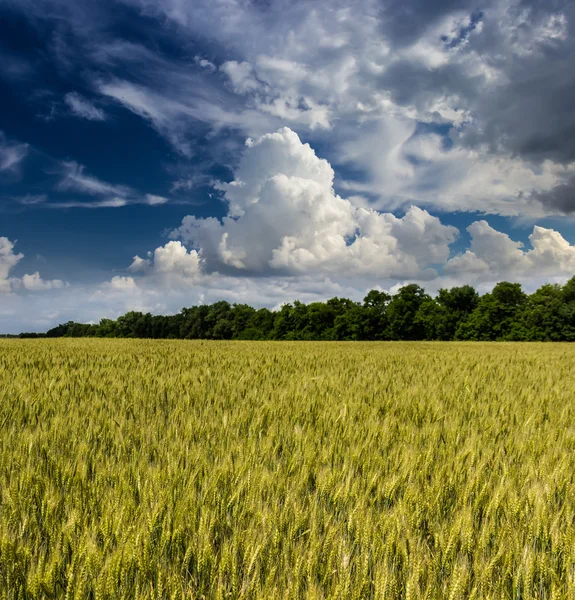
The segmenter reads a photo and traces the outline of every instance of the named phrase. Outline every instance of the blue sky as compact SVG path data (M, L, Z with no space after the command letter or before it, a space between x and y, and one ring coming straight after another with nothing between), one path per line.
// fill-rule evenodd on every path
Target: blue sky
M186 305L223 299L273 307L298 298L305 301L339 295L360 299L370 288L392 289L415 280L431 291L468 282L485 291L502 278L520 282L529 290L546 281L563 281L575 273L575 113L573 4L565 0L444 1L328 0L153 0L0 0L0 331L42 330L64 320L94 321L132 309L171 313Z

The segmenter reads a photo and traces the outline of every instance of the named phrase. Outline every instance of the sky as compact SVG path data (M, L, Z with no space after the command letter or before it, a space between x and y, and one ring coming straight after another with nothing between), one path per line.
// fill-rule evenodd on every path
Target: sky
M360 300L369 289L395 290L414 281L433 294L438 288L471 283L484 293L501 280L520 282L528 292L547 282L563 282L575 273L575 5L568 0L27 0L0 1L0 332L43 331L64 321L94 322L136 310L168 315L188 306L220 300L275 308L297 299L306 302L338 296Z

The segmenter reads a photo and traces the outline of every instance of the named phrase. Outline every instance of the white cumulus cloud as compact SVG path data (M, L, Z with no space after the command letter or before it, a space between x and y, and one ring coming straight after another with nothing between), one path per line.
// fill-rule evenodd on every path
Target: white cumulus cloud
M135 273L143 273L160 277L168 277L183 278L187 280L192 281L200 278L202 274L202 268L200 256L196 250L192 250L188 251L180 241L171 241L149 254L149 259L143 259L138 256L135 256L129 270Z
M7 237L0 237L0 293L6 293L11 291L11 284L8 277L10 272L24 256L22 253L15 254L14 249L14 245Z
M0 237L0 293L11 293L22 289L30 292L43 291L62 288L66 286L66 283L58 279L52 280L43 280L38 272L31 274L24 274L21 278L17 277L10 277L11 270L25 257L22 253L16 253L14 249L14 243L5 237Z
M575 275L575 248L556 230L535 226L529 238L532 248L524 250L521 242L514 241L506 234L493 229L486 221L480 220L471 224L467 229L471 236L471 247L463 253L450 259L446 265L446 273L473 281L496 281L502 279L525 281L547 279L563 279Z
M51 280L46 280L42 279L38 271L32 274L25 274L21 279L21 284L23 288L29 291L43 291L53 289L59 289L65 287L66 283L59 279Z
M443 224L424 210L412 206L402 218L355 205L335 193L333 187L334 171L327 161L318 157L310 146L301 142L297 134L287 127L248 142L233 182L218 185L229 205L228 215L221 222L213 218L185 217L180 227L171 235L200 250L208 271L221 270L238 270L256 274L279 272L286 274L316 272L387 277L433 277L432 265L448 260L449 246L457 237L457 229Z

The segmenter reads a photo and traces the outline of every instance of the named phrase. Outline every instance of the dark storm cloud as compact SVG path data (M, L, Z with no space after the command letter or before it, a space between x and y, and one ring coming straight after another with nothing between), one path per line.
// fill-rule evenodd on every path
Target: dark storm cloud
M575 175L571 175L565 179L565 181L546 192L537 192L533 194L533 198L538 201L546 207L564 214L571 214L575 213Z
M546 52L536 57L519 60L505 71L508 82L484 94L477 94L473 112L479 117L480 128L468 128L462 137L463 141L470 144L486 143L495 150L501 149L531 161L540 162L546 159L561 163L568 163L575 160L575 71L573 67L574 48L567 44L558 52Z
M397 45L401 46L415 42L427 29L452 12L459 11L475 12L478 4L472 0L412 0L408 2L404 0L382 0L380 15L383 33Z
M414 44L447 15L464 11L481 23L481 35L471 35L465 31L460 32L466 41L460 57L473 56L496 75L494 81L486 82L483 73L474 71L469 61L461 60L432 68L407 58L394 64L383 76L382 86L390 90L395 101L401 104L419 106L437 93L461 97L461 105L472 113L474 121L462 130L461 141L468 146L486 145L492 152L506 152L535 163L547 160L562 163L575 162L575 69L572 64L575 53L575 3L565 0L521 0L517 2L491 2L480 5L470 2L428 2L418 0L399 2L393 1L383 3L382 24L384 34L392 39L396 45Z

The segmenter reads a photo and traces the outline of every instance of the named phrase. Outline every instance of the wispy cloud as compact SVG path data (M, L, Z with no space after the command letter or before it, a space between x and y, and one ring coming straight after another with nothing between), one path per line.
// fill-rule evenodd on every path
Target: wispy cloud
M0 172L9 173L17 173L22 162L29 152L29 148L28 144L15 143L8 140L4 134L0 131Z
M115 79L97 82L99 92L144 119L184 157L191 158L194 154L194 140L198 131L198 127L211 130L213 135L224 130L233 130L248 133L258 132L262 133L278 126L280 122L272 116L250 109L245 109L226 91L210 93L211 86L178 70L159 73L156 80L145 85L121 79ZM221 96L228 96L224 101Z
M13 54L9 53L2 49L0 52L0 75L10 79L23 80L29 77L33 74L34 70L33 66L27 61Z
M145 203L149 205L161 205L166 203L169 201L168 198L162 196L151 194L147 194L143 197L145 198Z
M85 174L85 167L73 161L67 161L62 163L62 167L64 172L63 178L57 186L60 191L75 191L95 196L106 195L124 197L133 194L132 190L128 186L110 184L95 177L91 176Z
M42 204L48 201L48 197L46 194L25 194L27 195L11 197L13 200L18 203L25 206L34 206Z
M112 208L118 208L126 206L131 203L125 199L115 197L117 198L112 198L100 200L80 201L67 201L61 202L57 201L44 205L48 208L53 209L61 209L80 208L89 209Z
M168 203L169 199L163 196L148 193L142 194L128 186L109 183L86 173L85 167L73 161L67 161L60 164L63 172L61 180L55 188L60 192L74 192L92 197L96 197L97 199L54 201L44 205L52 209L68 208L85 208L89 209L104 208L118 208L133 204L143 204L151 206L158 206Z
M106 119L106 114L102 109L98 108L92 103L80 95L76 92L71 92L65 95L64 100L68 106L72 114L78 117L94 121L102 121Z

